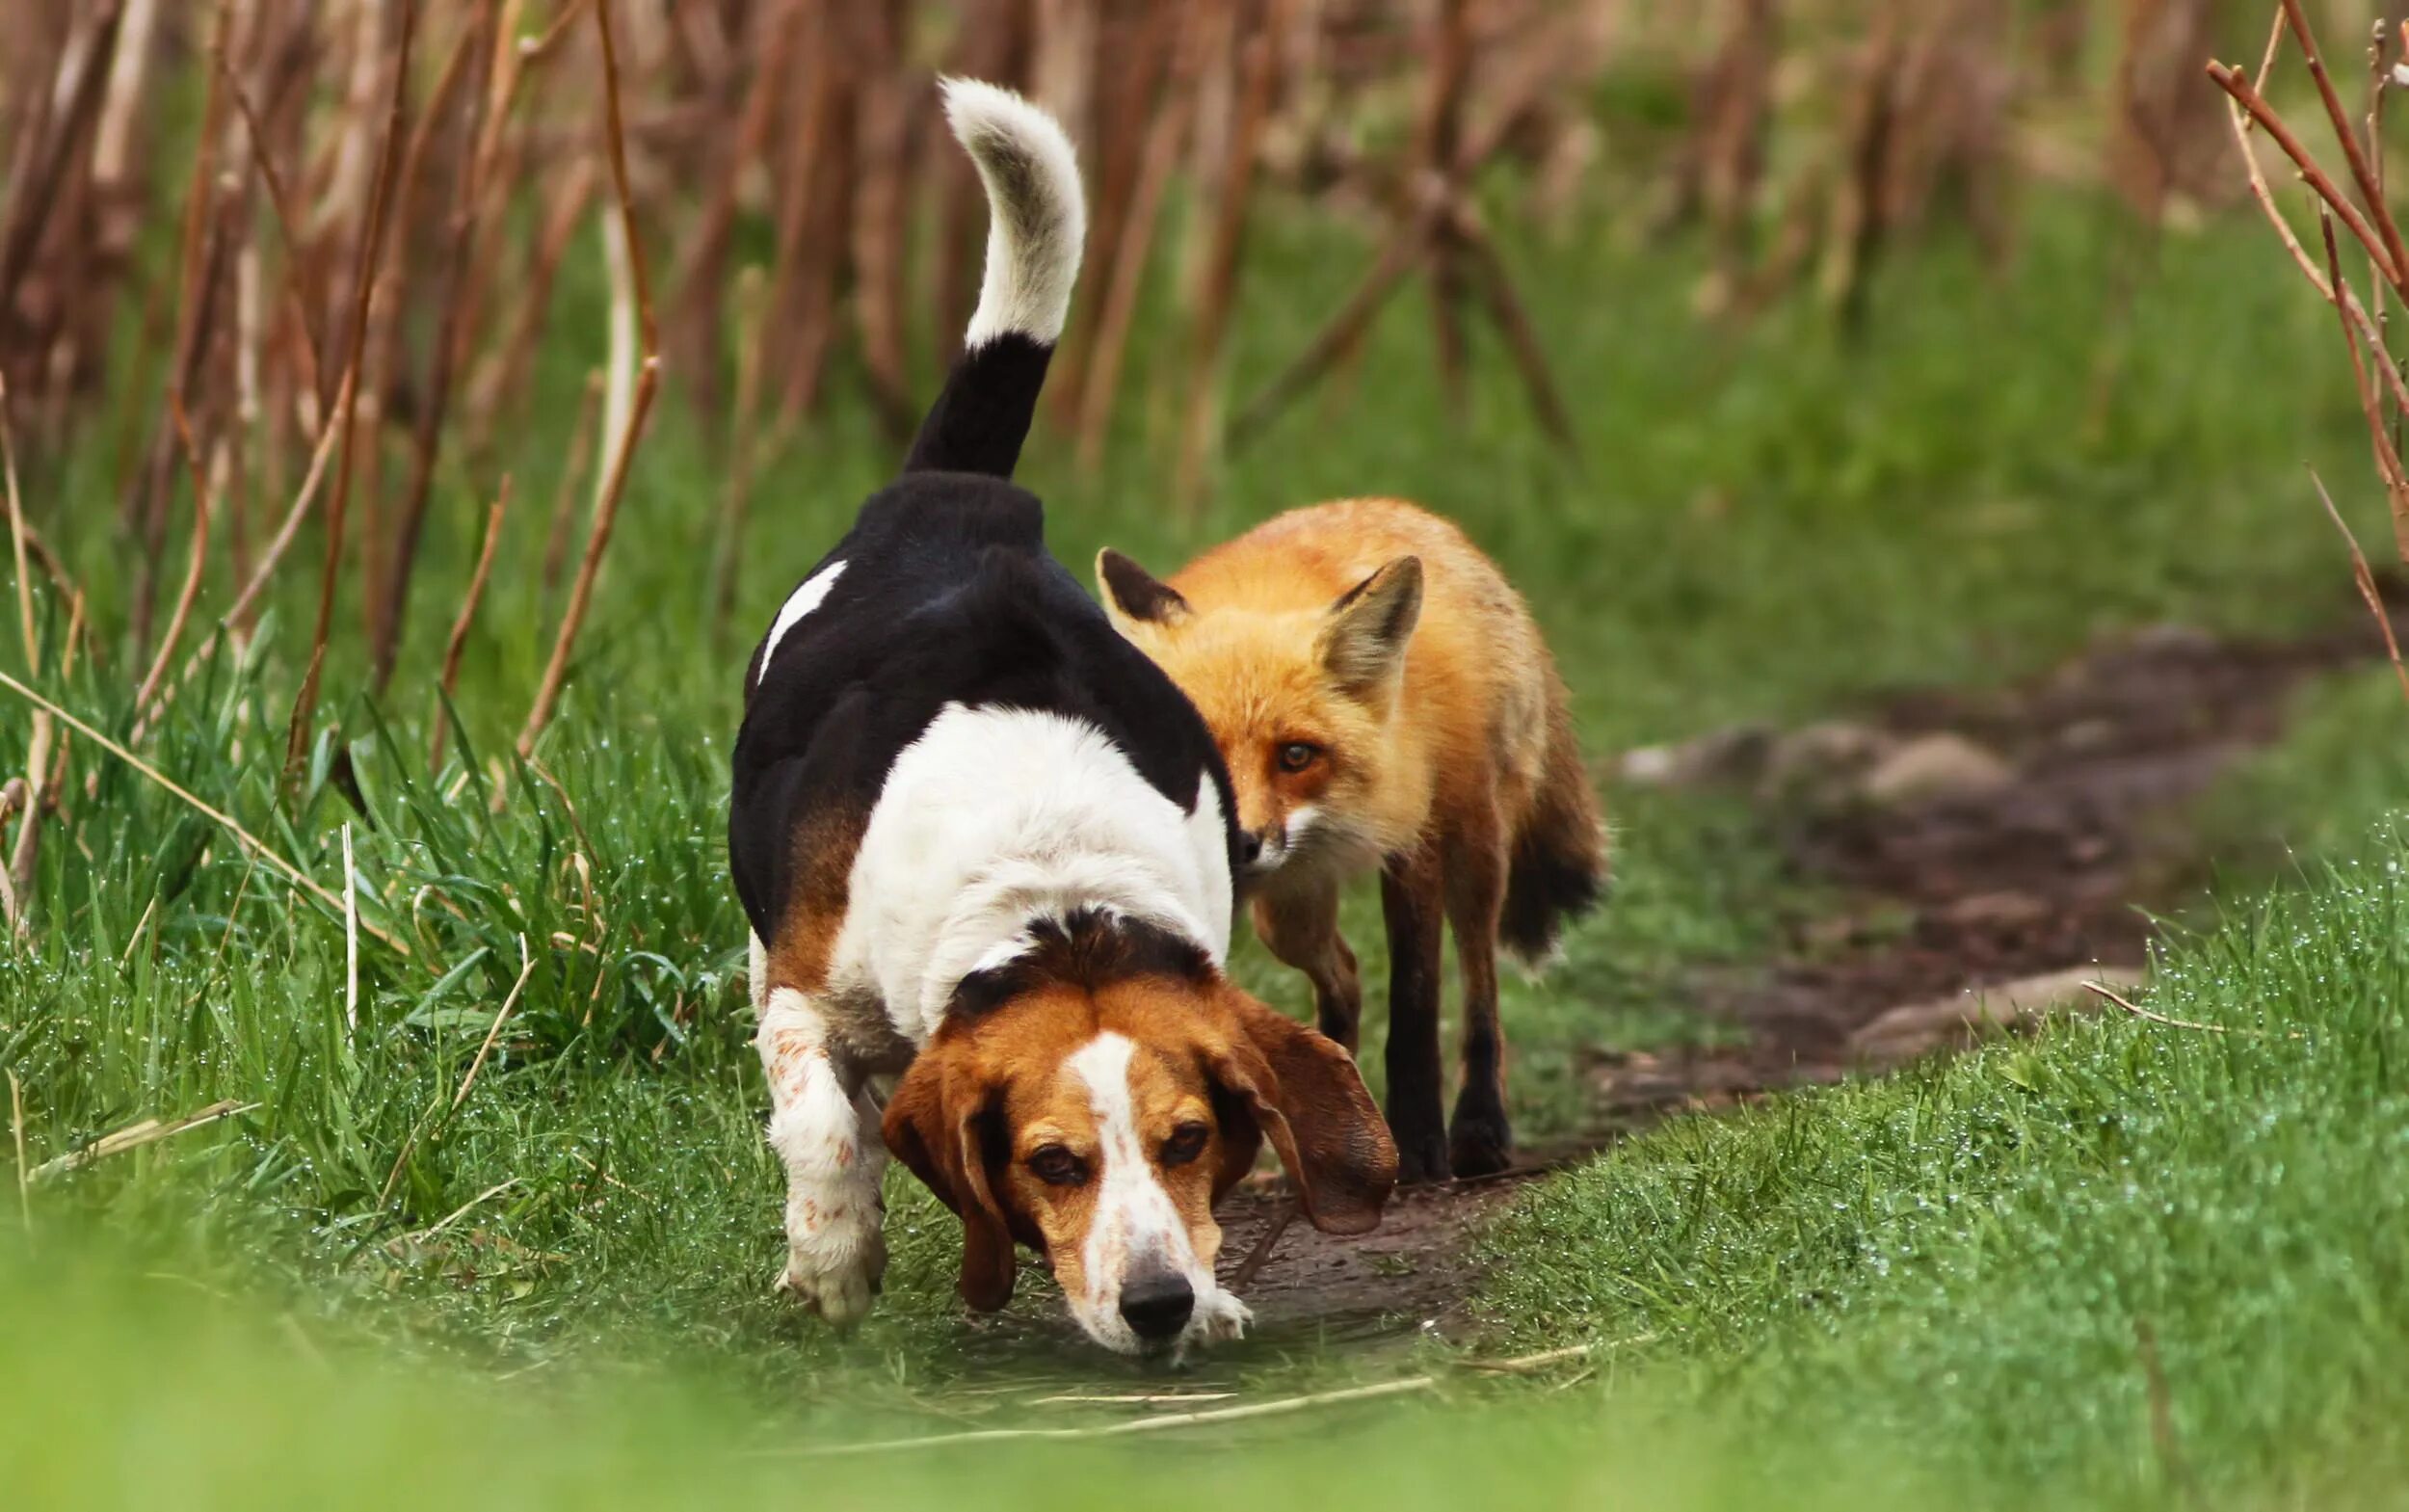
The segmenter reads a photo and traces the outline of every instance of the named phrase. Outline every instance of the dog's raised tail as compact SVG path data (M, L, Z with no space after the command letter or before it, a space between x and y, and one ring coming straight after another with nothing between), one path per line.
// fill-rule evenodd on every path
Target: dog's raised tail
M905 471L954 470L1010 477L1030 424L1050 358L1063 330L1082 251L1087 210L1073 148L1058 122L1043 110L1009 91L975 81L947 78L940 86L949 125L976 167L990 205L991 223L982 293L948 383L924 419L905 463Z

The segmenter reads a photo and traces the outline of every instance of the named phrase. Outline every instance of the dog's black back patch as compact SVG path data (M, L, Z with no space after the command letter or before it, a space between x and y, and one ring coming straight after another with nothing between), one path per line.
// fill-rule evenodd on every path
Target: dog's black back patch
M1193 705L1153 663L1114 629L1103 612L1045 548L1040 500L1007 482L981 474L917 471L871 496L849 533L809 574L844 565L818 604L756 650L747 676L747 710L731 757L730 859L736 889L756 935L769 941L793 882L795 837L817 808L865 814L874 806L896 757L949 704L1023 708L1082 720L1104 732L1147 783L1187 812L1195 810L1202 772L1215 784L1236 875L1235 808L1216 747Z

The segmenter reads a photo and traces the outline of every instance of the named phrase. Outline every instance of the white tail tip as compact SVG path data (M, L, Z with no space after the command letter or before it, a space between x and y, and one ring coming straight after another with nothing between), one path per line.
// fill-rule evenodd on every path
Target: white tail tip
M940 84L949 126L976 166L990 203L991 223L981 298L965 336L966 349L974 349L1002 334L1018 333L1050 347L1064 328L1082 252L1087 214L1075 153L1061 126L1049 114L1013 92L976 81L948 77Z

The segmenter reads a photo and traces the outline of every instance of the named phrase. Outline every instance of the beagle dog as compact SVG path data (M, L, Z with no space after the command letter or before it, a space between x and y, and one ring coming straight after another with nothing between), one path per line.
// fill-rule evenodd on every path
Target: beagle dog
M1396 1150L1344 1049L1242 994L1225 975L1237 836L1226 769L1198 712L1045 549L1041 502L1009 481L1068 308L1086 216L1072 147L1052 119L1015 94L977 83L947 81L944 109L982 179L993 217L982 293L959 359L893 483L865 502L853 528L787 597L753 657L732 765L731 874L752 927L751 987L773 1110L767 1135L787 1172L785 1289L838 1325L865 1313L885 1269L880 1178L891 1151L961 1218L961 1293L973 1309L1000 1309L1012 1294L1018 1244L1046 1257L1080 1327L1103 1346L1127 1354L1237 1336L1249 1313L1216 1284L1214 1204L1271 1143L1316 1226L1342 1233L1371 1230L1396 1176ZM896 1077L882 1115L872 1086Z

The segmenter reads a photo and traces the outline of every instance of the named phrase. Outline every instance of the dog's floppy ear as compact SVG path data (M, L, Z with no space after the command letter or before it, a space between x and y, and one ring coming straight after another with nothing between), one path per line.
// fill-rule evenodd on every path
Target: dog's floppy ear
M1244 1101L1294 1181L1307 1218L1324 1232L1350 1235L1374 1230L1398 1173L1396 1148L1349 1054L1335 1042L1228 986L1222 996L1231 1032L1211 1051L1214 1077L1226 1091Z
M990 1178L987 1140L993 1091L959 1047L932 1045L915 1059L890 1097L882 1121L886 1147L963 1220L964 1251L958 1290L967 1305L981 1313L1001 1310L1013 1295L1018 1261L1009 1224Z
M1108 615L1125 634L1130 624L1142 623L1167 626L1178 624L1193 612L1187 600L1174 589L1152 576L1129 557L1108 547L1099 552L1097 562L1097 575Z
M1332 603L1315 647L1322 662L1341 687L1356 695L1369 694L1386 683L1402 665L1407 645L1417 623L1423 596L1423 572L1418 557L1408 555L1391 560Z

